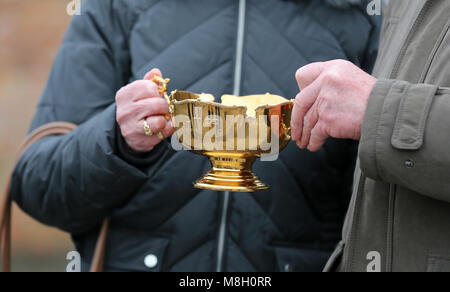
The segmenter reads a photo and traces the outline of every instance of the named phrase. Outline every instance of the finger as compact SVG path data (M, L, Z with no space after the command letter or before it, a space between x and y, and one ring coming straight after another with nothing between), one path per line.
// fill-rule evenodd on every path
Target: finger
M156 116L146 119L149 126L154 134L151 136L145 136L145 149L151 149L160 143L165 139L170 136L174 133L174 129L173 125L171 121L167 121L163 116Z
M159 132L165 138L166 138L170 136L174 133L174 129L173 125L171 121L167 121L164 116L158 116L163 118L161 121L158 117L158 123L160 120L162 124L157 126L158 128L159 126L160 130L154 132L157 137L161 140L160 136L159 138L158 136ZM164 124L164 126L161 125Z
M175 131L175 130L171 121L167 121L166 124L165 128L162 131L163 136L166 138L171 136Z
M118 91L116 99L118 103L124 102L126 103L130 101L137 101L141 99L156 97L161 97L160 93L159 93L157 85L152 82L141 80L139 80L129 84Z
M304 127L303 126L304 115L302 115L302 106L301 102L296 100L300 100L301 96L302 95L298 94L295 99L294 106L292 111L291 120L291 134L292 140L297 141L301 136L301 131L300 129Z
M295 76L299 87L300 91L305 89L306 88L316 80L322 73L324 69L326 63L320 62L316 63L312 63L298 69Z
M310 109L314 104L320 92L320 88L318 82L314 82L314 83L307 87L298 94L295 100L294 107L292 113L291 121L292 137L293 140L296 141L300 139L302 135L303 124L305 116Z
M165 129L167 121L164 116L160 115L156 116L151 116L146 118L147 123L149 126L154 135L151 136L153 136L162 131ZM143 128L142 127L143 122L140 122L138 126L142 128L141 134L145 135L145 132Z
M159 144L160 142L169 137L174 133L174 129L171 122L169 121L167 121L165 127L160 131L154 132L154 135L148 137L148 141L152 147L153 147Z
M143 79L146 80L152 80L154 76L158 76L162 77L162 74L160 70L156 68L153 69L147 73L146 74Z
M311 137L312 128L313 130L318 122L319 118L319 116L317 110L317 103L314 103L314 104L305 116L303 127L302 134L299 147L303 149L307 147Z
M147 117L167 114L169 111L169 106L166 100L162 98L149 98L151 99L146 99L140 100L134 103L135 117L136 115L137 120L141 120Z
M312 152L316 152L316 151L320 150L325 143L329 136L327 133L325 128L322 123L319 122L316 126L311 132L311 135L308 146L308 150Z
M142 86L142 91L139 90L138 89L133 98L133 101L136 102L141 100L154 98L158 98L162 97L159 91L158 87L154 82L150 82L145 80L140 80L142 81L137 81L135 82L139 82L140 86ZM146 87L147 91L144 91Z

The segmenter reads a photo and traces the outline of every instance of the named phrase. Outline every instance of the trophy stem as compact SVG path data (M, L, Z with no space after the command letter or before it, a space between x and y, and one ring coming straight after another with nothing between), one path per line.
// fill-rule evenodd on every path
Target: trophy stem
M214 156L208 155L212 165L210 171L194 184L194 187L202 189L221 191L244 192L251 192L267 190L268 186L261 182L257 176L252 171L252 166L257 157L253 156L243 156L239 155L225 154L226 155Z

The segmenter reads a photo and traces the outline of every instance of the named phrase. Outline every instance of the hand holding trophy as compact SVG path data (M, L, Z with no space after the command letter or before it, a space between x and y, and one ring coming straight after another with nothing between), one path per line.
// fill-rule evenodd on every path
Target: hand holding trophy
M159 88L160 82L148 82L152 80L159 81L162 75L158 69L153 69L142 79L129 84L118 91L116 95L116 106L117 104L116 118L121 130L122 135L130 148L136 152L149 152L165 138L171 136L174 130L171 121L166 118L169 108L167 101L163 98Z
M173 91L168 97L167 92L167 84L171 79L163 79L159 74L152 79L159 87L160 94L164 95L169 104L169 109L176 132L176 137L184 149L194 153L207 156L211 161L212 169L193 185L197 188L222 191L251 192L263 190L269 188L250 170L256 158L265 157L277 158L279 153L290 141L290 123L293 101L289 101L279 96L269 94L241 97L226 95L222 96L222 103L216 103L214 96L207 94L199 94L183 91Z

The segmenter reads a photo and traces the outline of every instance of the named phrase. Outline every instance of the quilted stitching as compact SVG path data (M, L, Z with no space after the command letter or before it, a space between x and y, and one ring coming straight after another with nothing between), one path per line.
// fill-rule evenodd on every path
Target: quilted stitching
M153 66L163 59L172 57L167 52L174 52L178 49L183 47L188 39L195 38L198 33L203 27L211 25L217 25L216 21L223 21L223 16L230 12L230 9L235 9L235 5L230 5L226 8L213 14L192 26L186 34L186 32L178 37L174 37L171 42L165 45L163 50L152 56L141 69L138 70L138 77L142 75ZM252 74L254 78L258 79L267 86L272 88L271 92L276 92L288 97L296 90L296 85L293 81L289 90L284 86L285 81L271 74L271 68L266 68L265 62L256 55L249 52L248 44L248 37L254 32L250 31L246 31L246 48L244 51L244 64L250 65L251 71L245 71L243 75L245 83L245 78L248 74ZM298 47L296 43L289 38L277 24L271 23L258 6L258 2L254 1L249 1L251 8L252 18L263 22L265 27L271 28L262 35L261 32L256 32L256 36L261 37L271 35L272 41L274 41L282 48L290 48L290 52L295 52L295 59L301 60L297 66L308 63L312 61L304 52L308 47ZM205 79L232 62L234 56L231 55L210 68L203 68L204 72L198 75L199 70L193 70L191 75L184 83L181 89L187 90L191 90ZM281 228L272 220L264 209L255 199L250 200L258 206L259 212L268 218L272 225L269 229L274 229L270 232L277 234L281 234ZM196 201L191 198L187 201L178 209L171 212L174 214L183 214L188 217L185 210L190 209ZM307 10L299 12L298 17L309 18L312 26L316 26L321 30L327 31L321 24L316 22L307 14ZM185 256L192 253L211 239L198 239L194 248L185 251ZM320 42L329 47L334 51L343 50L338 47L339 42L333 43L333 35L329 33L332 38L332 42ZM160 226L167 226L171 224L171 219L173 215L166 216L166 220L160 221L165 223ZM176 259L171 259L171 267L184 260L183 256ZM242 249L241 253L249 260L252 256L246 254ZM298 37L309 37L302 34L300 29ZM257 269L256 264L252 264L256 271ZM147 11L143 15L148 15L151 13ZM175 66L185 64L172 64ZM241 249L237 243L236 248ZM320 37L316 39L320 41Z
M209 91L218 95L232 92L233 63L235 56L235 45L237 12L237 1L203 1L199 11L199 16L179 25L180 29L162 38L158 33L164 30L164 21L176 22L179 11L172 11L167 7L172 7L178 0L158 1L134 3L136 17L130 25L133 29L130 33L131 48L130 62L133 67L132 80L141 78L150 68L158 66L174 80L171 84L176 89ZM317 56L314 48L319 48L321 53L318 57L324 60L343 56L346 49L326 26L316 20L309 7L309 2L285 3L278 0L256 1L248 0L249 6L247 22L253 21L252 26L247 26L245 37L243 83L245 93L256 93L262 89L291 98L299 91L293 76L298 67L315 60L310 56ZM179 265L184 266L191 260L189 256L211 243L211 238L218 236L213 230L218 230L218 226L203 226L204 222L219 222L218 197L217 193L209 195L199 191L190 192L185 194L171 194L170 189L177 189L172 185L202 175L196 171L206 162L201 159L192 159L186 169L186 173L179 173L178 163L185 154L177 153L169 157L159 170L154 172L153 180L158 183L158 187L145 188L114 214L115 222L119 222L122 228L128 226L137 230L158 229L159 233L170 236L164 261L169 269ZM263 230L257 230L255 222L245 222L257 240L252 243L255 249L249 250L241 247L239 238L228 230L227 239L240 254L232 258L237 260L241 259L256 270L261 270L260 261L265 259L252 260L264 252L274 252L273 248L268 246L267 239L288 238L284 224L296 224L292 222L275 222L268 212L253 195L240 208L229 212L243 212L250 208L265 220ZM206 218L196 226L185 226L180 218L190 216L190 212L198 206L208 206L212 208L203 214L213 214L214 218ZM284 163L293 163L293 161L283 161L262 169L262 173L271 174L285 172L289 169ZM206 233L196 238L179 238L179 229L202 228ZM314 35L303 33L303 26L296 35L290 23L299 23L318 33ZM283 67L273 65L273 58L279 58L278 55L290 58ZM265 40L276 44L277 52L272 52L259 44ZM295 189L280 189L285 192L293 192L303 197L302 180ZM298 207L298 212L315 211L314 206L309 202ZM167 172L183 177L179 181L167 178ZM192 50L192 44L196 41L203 42L197 51ZM366 46L357 36L353 41L362 47ZM162 10L167 19L154 19ZM286 13L286 7L292 9L296 7L297 14ZM166 203L173 203L176 208L157 205ZM153 213L147 216L152 222L143 219L150 209ZM186 0L180 6L200 1ZM264 15L268 5L272 6L269 15ZM274 24L275 15L284 20ZM321 222L311 228L322 229ZM331 225L339 227L341 223L337 220ZM271 201L276 194L268 192L272 197L266 195ZM303 40L308 39L308 45L300 45ZM154 47L145 49L148 44L158 44ZM150 27L149 23L161 25L161 27ZM230 255L225 254L225 263L230 259ZM323 38L331 38L324 43ZM289 14L290 19L282 18ZM203 11L210 11L209 16ZM281 75L276 72L286 72ZM175 198L181 201L173 202ZM228 214L230 219L234 214ZM233 263L234 267L240 263ZM215 35L214 28L218 30ZM159 214L157 208L161 209Z

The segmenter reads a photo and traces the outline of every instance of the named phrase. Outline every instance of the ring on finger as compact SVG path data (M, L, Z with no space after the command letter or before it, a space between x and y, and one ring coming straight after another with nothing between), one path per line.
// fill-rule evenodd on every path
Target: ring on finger
M144 120L144 127L145 135L148 136L153 136L154 134L147 122L148 121Z
M160 131L157 135L160 140L164 140L166 138L164 136Z

